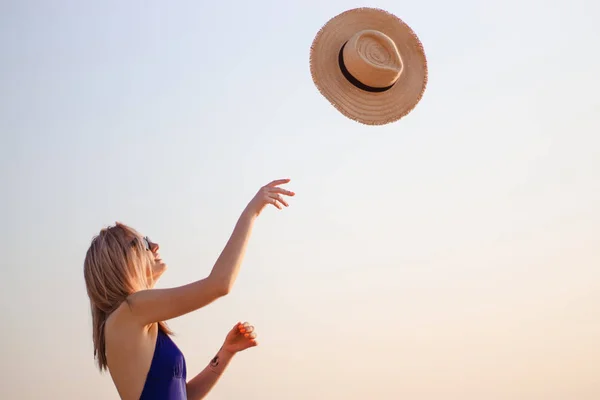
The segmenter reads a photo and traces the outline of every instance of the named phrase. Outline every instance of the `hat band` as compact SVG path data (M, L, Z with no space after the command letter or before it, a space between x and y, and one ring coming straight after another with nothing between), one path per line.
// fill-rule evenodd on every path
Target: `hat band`
M341 71L344 76L351 84L360 89L369 92L377 93L384 92L388 90L394 86L395 82L393 84L386 87L374 87L366 85L361 82L352 75L347 69L344 62L343 55L343 51L347 43L346 41L341 48L339 52L338 59L339 66Z

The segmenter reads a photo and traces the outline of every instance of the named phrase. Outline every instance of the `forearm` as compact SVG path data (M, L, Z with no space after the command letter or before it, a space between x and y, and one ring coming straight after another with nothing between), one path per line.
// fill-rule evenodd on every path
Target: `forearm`
M204 370L187 383L187 398L190 400L197 400L204 399L206 395L210 392L224 372L234 355L221 349Z
M233 231L227 243L216 262L209 277L222 286L226 293L230 291L238 275L252 231L253 226L256 219L256 215L246 208L239 218Z

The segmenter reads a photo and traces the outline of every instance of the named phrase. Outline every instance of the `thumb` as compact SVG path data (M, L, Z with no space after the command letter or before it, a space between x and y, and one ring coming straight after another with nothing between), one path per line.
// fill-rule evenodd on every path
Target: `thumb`
M227 337L233 337L240 333L240 329L241 323L239 322L233 326L230 330L227 335Z

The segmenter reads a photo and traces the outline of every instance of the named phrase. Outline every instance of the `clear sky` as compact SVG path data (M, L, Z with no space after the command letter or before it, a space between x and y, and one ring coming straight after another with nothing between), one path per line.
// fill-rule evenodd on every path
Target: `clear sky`
M111 378L96 371L92 353L91 321L82 273L84 254L94 234L119 219L161 243L161 255L170 265L159 286L179 285L207 276L242 209L262 184L288 176L297 195L284 213L269 208L257 223L243 269L232 293L205 309L170 322L193 376L209 362L232 325L239 320L255 324L261 345L237 356L210 399L304 399L584 400L600 398L600 154L599 3L589 0L444 1L440 0L359 2L335 0L272 1L0 1L0 177L2 182L0 240L2 245L0 399L117 399ZM344 118L319 95L311 80L307 58L314 35L329 18L349 8L366 5L384 8L403 18L420 36L428 57L430 80L423 100L408 117L385 127L368 127Z

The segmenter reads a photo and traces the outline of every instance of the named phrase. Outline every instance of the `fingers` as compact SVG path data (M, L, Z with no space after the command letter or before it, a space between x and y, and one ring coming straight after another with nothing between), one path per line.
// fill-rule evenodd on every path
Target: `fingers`
M290 196L294 196L296 194L293 192L282 188L276 187L267 187L266 194L268 198L267 201L272 204L275 205L278 209L282 209L281 204L285 206L285 207L289 207L289 205L282 195ZM275 199L275 202L271 201Z
M276 200L277 202L282 204L286 207L290 206L289 205L284 199L281 195L274 193L270 193L269 196L272 199ZM280 207L279 207L280 209L282 208Z
M288 178L285 179L281 179L275 180L266 185L267 186L272 187L287 183L288 183L292 180Z
M295 193L291 191L278 187L273 187L268 189L272 193L278 193L283 194L289 196L295 196Z
M288 203L284 198L284 196L295 196L294 192L277 186L282 184L287 183L291 180L289 179L278 179L280 180L275 180L261 188L253 200L253 205L258 216L266 204L271 204L280 210L284 207L289 207Z
M250 333L254 331L254 327L248 323L247 322L245 323L240 325L239 329L241 333Z
M244 324L238 324L238 329L240 333L244 335L244 337L249 339L253 342L257 335L254 331L254 327L247 322L242 323Z
M275 199L270 197L268 199L267 197L267 202L273 205L279 209L280 211L282 208L281 204Z

